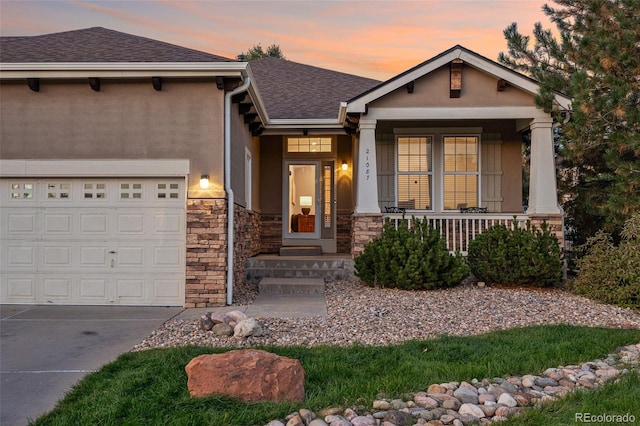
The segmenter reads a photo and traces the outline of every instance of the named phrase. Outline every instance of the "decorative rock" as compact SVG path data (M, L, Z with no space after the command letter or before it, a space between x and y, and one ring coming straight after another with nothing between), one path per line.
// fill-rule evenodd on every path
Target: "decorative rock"
M285 426L285 424L278 420L275 420L270 422L265 426Z
M521 382L523 387L528 388L530 388L534 386L536 377L532 375L526 375L522 377L522 381Z
M310 426L328 426L328 425L324 420L320 419L314 419L307 425Z
M414 399L414 401L418 406L423 407L429 409L438 408L439 404L436 400L428 396L424 395L416 395Z
M305 426L305 424L301 417L298 415L296 415L291 418L290 418L286 424L286 426Z
M307 425L315 418L315 414L311 411L303 408L299 410L299 414L305 425Z
M203 330L208 331L212 329L214 325L214 324L209 316L210 315L205 314L200 317L200 328Z
M535 380L535 384L538 386L543 387L543 388L547 386L556 386L559 384L558 383L555 379L547 377L548 378L542 377L537 377Z
M342 410L342 409L338 407L330 407L332 408L327 408L320 411L319 414L322 418L323 418L330 415L336 415L343 411Z
M389 410L383 418L383 422L389 422L397 426L409 426L413 424L413 419L411 415L407 413L401 411L395 410Z
M234 331L232 327L225 323L219 323L214 325L213 326L211 330L211 331L218 336L229 336L233 335Z
M214 324L224 323L225 314L221 312L209 312L206 314L210 319Z
M350 421L353 426L377 426L375 418L372 417L374 416L359 416L352 418Z
M472 425L479 424L481 423L480 419L470 414L464 414L460 416L460 420L458 421L464 425Z
M263 401L279 401L300 402L304 400L304 370L299 361L260 350L236 350L225 353L202 355L192 359L185 368L188 378L188 388L191 396L198 397L213 395L224 395L234 397L244 401L254 402Z
M224 322L228 323L233 322L238 323L249 318L243 312L238 310L234 310L234 311L227 312L224 316Z
M407 404L403 401L399 399L395 399L390 402L391 406L392 409L396 410L400 410L406 408L407 408Z
M391 405L388 401L382 400L376 400L374 401L373 402L373 409L376 410L387 410L391 409Z
M478 403L480 404L484 404L488 401L491 402L496 402L496 396L492 394L486 393L484 394L480 394L478 397Z
M454 396L464 404L468 403L473 404L478 404L478 394L475 388L472 390L467 387L460 387L454 391Z
M234 337L238 338L242 338L252 336L258 337L262 336L263 332L262 328L256 320L252 318L248 318L239 322L234 329Z
M457 411L460 407L462 405L459 399L451 399L451 400L447 400L443 401L442 406L442 408L449 410L453 410Z
M433 384L428 387L427 392L429 394L442 394L446 393L446 389L442 386L438 384Z
M498 404L502 404L508 407L513 407L517 406L517 402L511 395L507 393L502 393L498 399Z
M443 423L441 424L447 425L452 424L456 418L456 417L448 414L441 416L439 420Z
M482 418L486 417L486 415L480 407L474 404L466 403L460 407L459 412L460 415L467 414L469 414L473 416L478 418Z

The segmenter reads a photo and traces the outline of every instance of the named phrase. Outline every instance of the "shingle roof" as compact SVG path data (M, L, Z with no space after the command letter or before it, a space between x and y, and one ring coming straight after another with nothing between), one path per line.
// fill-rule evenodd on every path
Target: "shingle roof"
M100 27L94 27L85 29L34 36L14 36L0 37L0 62L7 63L62 63L66 62L91 63L116 62L228 62L234 60L223 57L147 38L124 33Z
M269 57L250 62L249 66L255 79L270 119L320 119L337 118L340 102L345 101L381 83L376 80L316 67L293 62L277 58Z

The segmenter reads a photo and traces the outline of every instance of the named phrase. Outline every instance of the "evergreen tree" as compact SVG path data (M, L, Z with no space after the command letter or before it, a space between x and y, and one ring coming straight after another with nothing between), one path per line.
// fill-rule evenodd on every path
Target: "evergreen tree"
M578 232L578 242L583 242L600 228L617 234L627 219L640 210L640 0L553 0L557 7L543 5L543 11L557 27L556 33L542 27L540 23L535 24L533 31L534 40L520 33L515 22L504 30L509 52L500 54L499 61L508 66L528 74L542 84L535 102L548 111L552 111L553 91L560 91L573 98L569 122L566 116L558 117L561 127L559 150L562 160L559 187L565 200L564 208Z
M267 47L266 51L263 50L262 45L259 43L250 48L247 52L242 52L237 58L243 61L251 61L267 57L274 57L284 59L286 59L283 54L281 50L279 45L273 44Z

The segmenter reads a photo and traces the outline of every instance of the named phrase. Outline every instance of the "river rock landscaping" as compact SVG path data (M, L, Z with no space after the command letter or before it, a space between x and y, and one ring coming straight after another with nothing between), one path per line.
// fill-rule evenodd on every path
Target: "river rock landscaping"
M153 348L192 345L237 348L248 348L260 345L335 345L347 348L352 345L389 345L410 340L424 340L443 335L476 335L495 330L543 324L556 324L616 328L640 328L640 315L637 311L604 304L558 289L483 287L470 283L443 290L413 291L367 287L355 281L327 283L326 294L328 316L309 318L255 318L259 328L258 333L233 337L234 322L229 316L210 314L198 320L170 320L132 350L137 351ZM377 426L486 424L503 421L524 409L560 398L570 392L596 388L615 380L630 369L637 369L640 358L640 344L623 347L605 358L574 365L552 367L540 374L495 378L484 378L467 382L451 382L434 384L421 391L404 395L403 399L389 399L382 395L369 407L333 407L314 413L307 409L302 409L284 418L271 421L267 426ZM219 335L208 327L218 321L229 328ZM249 296L238 295L244 303L250 303Z
M404 399L376 399L371 407L330 408L316 414L306 409L291 413L286 419L270 421L266 426L370 426L447 425L460 426L474 424L488 424L506 421L508 416L518 414L526 407L533 407L564 397L570 392L593 389L615 380L621 375L638 368L640 360L640 344L626 346L604 358L576 365L561 366L547 369L540 375L529 375L477 380L466 382L453 382L430 385L426 390L406 395Z

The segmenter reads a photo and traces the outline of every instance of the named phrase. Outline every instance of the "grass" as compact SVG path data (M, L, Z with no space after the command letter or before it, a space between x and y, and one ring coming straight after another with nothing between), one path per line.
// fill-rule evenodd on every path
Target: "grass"
M429 384L540 372L549 367L582 362L602 357L622 345L640 342L640 330L620 330L567 326L539 326L493 332L478 336L464 337L446 336L428 341L415 341L387 347L355 346L347 349L336 347L261 347L271 352L300 360L306 372L306 396L304 404L276 403L247 404L223 397L192 399L187 392L185 366L195 356L206 353L220 353L226 350L201 347L159 349L126 354L79 382L51 412L37 419L34 425L191 425L198 424L221 425L263 425L302 407L314 410L338 406L369 405L378 396L397 397L407 392L424 390ZM640 384L627 380L611 387L622 387L618 393L607 388L598 392L613 392L613 396L604 396L625 405L626 394L637 395L640 391ZM577 401L556 410L573 415L574 406L584 407ZM595 414L599 397L583 406ZM547 417L548 421L517 424L566 424ZM550 416L557 414L553 410L533 414L541 416ZM640 418L640 408L636 403L636 417ZM523 416L519 421L530 421Z

